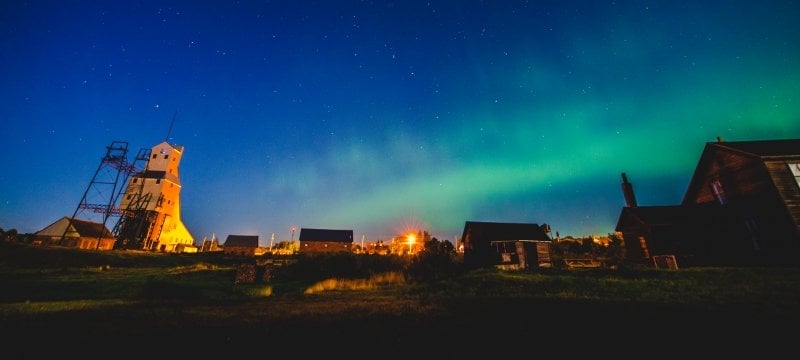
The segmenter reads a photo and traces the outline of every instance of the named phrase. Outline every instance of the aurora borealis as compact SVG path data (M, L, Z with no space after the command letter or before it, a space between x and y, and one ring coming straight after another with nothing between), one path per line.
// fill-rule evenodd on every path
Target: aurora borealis
M256 234L264 245L274 232L278 240L290 239L290 226L355 230L356 238L385 239L413 226L425 229L440 239L459 237L466 220L547 223L564 237L612 233L624 201L620 187L620 172L628 173L640 205L668 205L680 202L705 143L719 136L730 141L800 138L800 3L793 1L250 1L235 2L159 1L103 2L13 1L0 4L0 128L3 171L0 175L0 227L32 233L73 212L110 142L129 141L132 151L162 142L177 111L169 142L186 147L180 167L182 219L197 241L214 233L222 240L229 234Z

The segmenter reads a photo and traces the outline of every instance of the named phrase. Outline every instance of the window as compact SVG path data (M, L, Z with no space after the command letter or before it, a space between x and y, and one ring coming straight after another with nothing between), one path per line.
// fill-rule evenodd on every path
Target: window
M650 258L645 237L639 237L640 246L643 252L643 257L646 258Z
M800 186L800 163L792 163L788 165L795 179L796 183Z
M715 198L720 204L725 204L726 202L725 193L723 188L722 185L719 180L714 180L711 184L711 188Z
M137 184L138 179L139 178L134 178L132 182L135 184L136 182Z
M161 183L161 179L156 179L156 184L160 184Z
M164 157L164 159L168 159L168 154L165 154Z
M157 154L153 154L152 157L153 159L157 158Z

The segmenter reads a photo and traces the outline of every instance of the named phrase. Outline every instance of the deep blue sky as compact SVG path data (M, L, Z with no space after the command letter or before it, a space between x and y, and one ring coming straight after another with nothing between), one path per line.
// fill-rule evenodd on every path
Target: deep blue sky
M620 172L629 174L641 206L679 203L705 143L719 136L732 141L800 137L800 4L795 1L226 1L4 1L0 7L0 164L0 227L31 233L74 211L111 141L128 141L131 153L164 140L174 113L178 113L168 141L186 147L181 165L183 220L197 241L214 233L223 240L228 234L256 234L265 245L273 232L279 240L289 239L291 226L354 230L357 240L386 239L411 227L426 229L441 240L460 236L465 220L546 223L563 236L612 233L624 200L620 188Z

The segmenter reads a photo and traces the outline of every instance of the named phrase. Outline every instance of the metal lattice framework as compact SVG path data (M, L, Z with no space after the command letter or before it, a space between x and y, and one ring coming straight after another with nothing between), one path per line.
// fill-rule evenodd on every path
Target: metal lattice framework
M123 141L114 141L107 147L105 154L101 159L100 163L76 208L70 220L79 218L101 223L105 229L111 217L121 217L125 214L117 205L120 198L124 192L129 177L139 171L136 165L139 160L138 155L134 164L127 161L128 143ZM61 243L71 227L67 226L59 241Z
M147 210L149 205L152 200L152 193L144 193L144 181L139 181L137 186L127 186L127 193L124 193L130 200L124 209L119 209L120 216L112 232L118 240L114 247L121 248L139 248L143 240L147 238L152 230L151 227L155 219L156 213ZM145 162L145 171L150 157L151 149L145 148L141 148L137 154L134 163ZM136 165L132 168L136 169Z

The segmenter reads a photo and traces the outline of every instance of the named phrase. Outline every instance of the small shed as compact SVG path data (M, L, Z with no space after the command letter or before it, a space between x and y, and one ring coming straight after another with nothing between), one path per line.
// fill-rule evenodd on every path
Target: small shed
M247 256L255 256L258 251L258 247L259 237L256 235L228 235L224 244L223 247L224 254Z
M34 234L34 243L45 245L56 245L91 250L109 250L113 249L116 239L112 233L101 223L86 220L70 218L65 216Z
M501 265L505 262L509 264L513 258L519 267L519 254L523 254L523 259L527 267L534 264L530 258L532 254L537 254L536 267L539 267L538 250L534 250L538 241L550 243L552 241L547 234L549 226L545 224L540 225L533 223L510 223L466 221L462 237L464 245L464 263L468 268L487 267ZM549 243L548 246L548 256L547 263L549 263ZM517 243L521 245L517 250ZM508 258L504 259L504 252ZM511 253L516 254L511 257Z
M301 228L299 237L301 253L321 253L344 252L353 252L353 230L322 229L308 228Z

